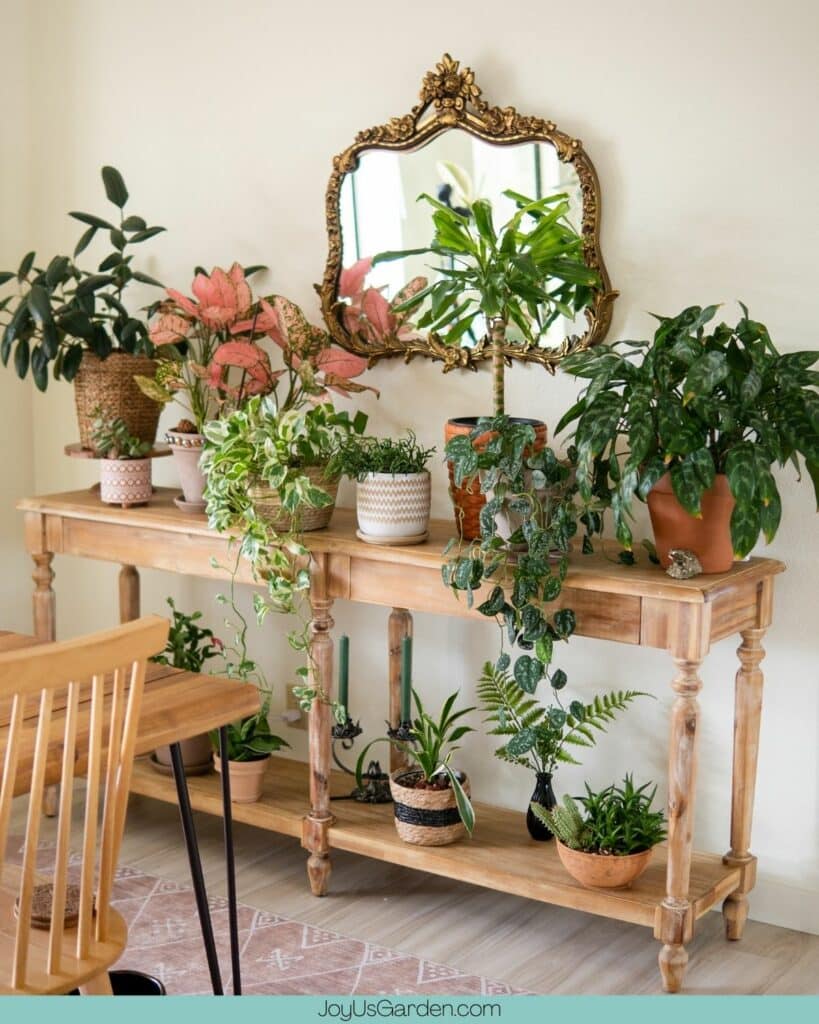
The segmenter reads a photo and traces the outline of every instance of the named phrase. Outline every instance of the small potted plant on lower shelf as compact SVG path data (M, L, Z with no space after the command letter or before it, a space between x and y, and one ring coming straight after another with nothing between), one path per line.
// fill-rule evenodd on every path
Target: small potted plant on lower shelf
M258 801L262 795L264 778L271 754L290 745L272 732L268 719L270 708L270 697L263 694L262 706L256 714L227 726L227 754L230 766L231 800L237 803L252 803ZM218 753L213 753L213 759L216 770L221 773L221 759ZM219 734L215 732L210 735L212 745L218 750Z
M504 744L495 750L495 756L502 760L525 767L534 772L536 784L526 817L527 827L532 838L539 841L551 840L553 832L544 818L533 813L533 808L538 805L550 810L556 803L552 787L553 774L560 764L580 765L577 756L581 749L594 747L596 740L595 733L606 731L607 726L637 698L651 695L638 691L616 691L594 696L587 705L578 700L569 701L561 694L567 683L566 673L560 669L553 670L549 679L551 690L549 706L545 706L533 695L536 687L519 672L519 680L509 672L510 658L504 653L496 664L485 663L478 685L478 694L487 717L488 735L505 737Z
M167 603L171 610L172 615L168 638L164 651L149 660L153 662L194 673L201 673L206 662L223 654L224 645L209 628L199 625L203 612L198 611L188 614L177 609L173 600L169 596ZM205 774L212 769L212 753L210 737L206 732L181 741L180 745L185 775ZM164 774L170 774L172 764L169 747L165 745L156 749L151 759L152 767Z
M532 812L555 834L559 857L567 872L584 886L595 888L624 888L630 886L647 868L652 858L654 847L666 837L666 820L662 811L652 809L657 786L647 793L650 782L635 788L631 775L626 775L622 787L612 785L595 793L586 783L586 795L578 798L584 813L572 797L564 795L563 803L549 810L536 803L532 803Z
M417 443L414 433L410 431L406 436L399 439L351 436L344 441L331 460L330 469L333 475L345 475L357 481L356 506L359 539L375 544L394 543L408 544L421 542L426 538L430 513L431 487L429 471L425 468L436 448L425 449Z
M406 740L392 737L382 738L399 749L416 766L399 769L390 776L390 788L394 803L396 829L401 839L410 844L428 846L447 845L474 831L475 815L470 799L470 786L466 775L454 769L450 763L453 754L458 750L457 741L474 729L457 722L475 709L471 707L455 711L454 706L458 696L457 691L447 698L437 721L424 709L418 693L413 690L417 713ZM371 746L382 740L374 740L363 749L356 766L356 780L359 788L364 788L363 769L366 756Z
M152 496L151 453L152 446L149 442L140 440L130 433L124 420L118 417L108 418L99 410L93 425L92 440L95 453L100 459L100 498L105 503L127 507L147 503Z

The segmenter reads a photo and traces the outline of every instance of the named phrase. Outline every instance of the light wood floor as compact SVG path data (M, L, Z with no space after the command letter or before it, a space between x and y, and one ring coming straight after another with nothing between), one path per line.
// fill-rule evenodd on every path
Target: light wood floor
M235 826L235 843L239 899L246 904L480 974L535 993L576 994L640 994L661 992L656 958L660 946L646 929L501 894L341 852L334 853L330 895L319 900L310 894L305 871L306 854L296 841L242 825ZM698 922L684 987L687 994L819 994L819 937L750 921L740 944L724 941L721 914L711 912ZM176 807L135 795L132 799L120 861L152 874L186 883L190 882ZM200 849L210 894L224 895L221 820L197 814ZM22 830L21 807L15 810L12 831ZM54 823L46 818L41 838L50 839Z

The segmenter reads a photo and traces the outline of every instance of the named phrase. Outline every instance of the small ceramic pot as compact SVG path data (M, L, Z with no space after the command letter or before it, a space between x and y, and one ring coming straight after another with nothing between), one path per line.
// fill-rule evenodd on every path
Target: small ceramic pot
M701 506L702 518L695 518L684 509L674 494L670 474L665 474L649 492L647 499L658 557L663 568L667 568L670 563L669 552L675 549L686 549L694 552L702 566L703 574L727 573L732 567L734 560L730 523L735 503L725 475L717 475L711 488L703 493Z
M418 789L405 784L421 778L422 772L402 769L390 775L390 790L393 798L396 830L402 840L412 845L433 846L447 845L460 839L467 833L457 808L454 791L450 788L443 790ZM462 785L466 794L470 795L469 781L465 776Z
M105 503L127 507L148 503L152 494L151 459L112 459L102 458L100 462L100 498Z
M582 885L592 888L628 888L646 870L653 856L653 848L634 854L621 856L590 853L574 850L566 846L555 837L558 854L564 867L571 876Z
M258 801L262 795L264 778L270 761L270 755L258 760L242 762L234 761L229 761L229 769L231 796L231 802L238 803L253 803ZM216 771L221 774L221 760L218 754L214 753L213 760Z
M425 470L419 473L408 474L370 473L357 482L357 500L356 507L359 531L367 537L375 539L422 537L426 534L429 522L431 495L430 473Z
M203 435L196 433L185 433L168 430L164 436L171 449L183 494L183 500L186 506L191 507L205 508L203 497L205 477L199 466L199 462L205 439Z

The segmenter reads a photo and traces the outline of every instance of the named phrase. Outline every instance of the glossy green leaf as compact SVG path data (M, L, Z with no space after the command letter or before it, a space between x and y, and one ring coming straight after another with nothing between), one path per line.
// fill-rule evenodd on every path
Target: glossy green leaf
M538 683L543 676L543 664L536 658L524 654L519 657L515 663L513 673L515 680L522 690L528 693L534 693Z
M117 169L111 166L104 166L101 171L102 178L107 197L112 203L120 208L124 207L129 197L128 192L121 174Z

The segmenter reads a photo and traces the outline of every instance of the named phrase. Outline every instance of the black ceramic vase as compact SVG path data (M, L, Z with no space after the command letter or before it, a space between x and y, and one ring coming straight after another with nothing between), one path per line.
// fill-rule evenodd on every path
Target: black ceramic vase
M539 804L549 810L556 806L557 802L551 785L552 779L552 773L537 772L536 777L536 786L529 802ZM553 839L553 832L535 816L529 805L526 815L527 828L532 838L538 841L547 841Z

